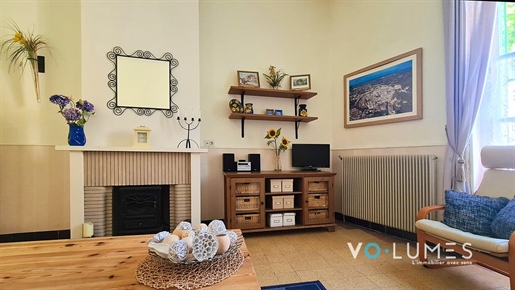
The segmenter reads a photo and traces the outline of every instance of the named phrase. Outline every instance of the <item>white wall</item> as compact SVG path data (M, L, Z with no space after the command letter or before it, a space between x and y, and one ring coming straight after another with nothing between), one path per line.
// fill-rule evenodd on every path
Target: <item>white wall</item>
M175 148L180 141L186 137L186 132L180 128L175 116L167 119L161 112L157 111L151 116L139 116L127 109L121 116L116 116L106 105L107 101L113 98L114 94L107 85L108 80L107 75L115 66L108 60L106 54L116 46L121 47L129 56L137 50L149 51L158 58L168 51L179 61L179 65L172 72L178 81L178 91L171 100L181 108L188 108L198 110L200 106L199 81L199 26L198 1L139 1L135 2L83 1L81 18L82 36L82 96L95 104L97 112L86 126L87 145L98 146L132 146L133 128L140 126L146 126L152 130L151 142L153 147L162 148ZM198 140L200 130L192 131L192 138Z
M428 1L331 1L331 12L331 77L332 113L333 117L332 136L333 149L399 147L416 146L447 145L444 128L445 124L445 96L443 27L442 4L440 0ZM423 120L345 129L343 125L343 75L420 47L423 49Z

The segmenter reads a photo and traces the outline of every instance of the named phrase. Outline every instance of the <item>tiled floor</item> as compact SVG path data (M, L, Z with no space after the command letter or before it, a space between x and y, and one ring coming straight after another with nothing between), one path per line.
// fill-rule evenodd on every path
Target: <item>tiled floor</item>
M264 286L305 281L320 280L327 289L484 289L509 290L509 278L479 266L473 265L435 269L428 269L418 265L414 265L412 259L407 255L416 256L415 244L407 246L408 241L376 232L352 225L340 223L335 232L329 232L325 229L313 229L297 231L245 234L245 238L260 285ZM377 258L371 260L365 256L364 250L368 243L377 243L370 246L367 252L372 256L377 254L376 247L380 246L381 252ZM361 241L362 245L355 260L347 242L356 250Z

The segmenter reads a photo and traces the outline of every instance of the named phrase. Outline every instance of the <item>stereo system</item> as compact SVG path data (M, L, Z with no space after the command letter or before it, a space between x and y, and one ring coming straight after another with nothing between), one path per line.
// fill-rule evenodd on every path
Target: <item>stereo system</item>
M248 154L248 161L243 160L235 161L235 155L232 153L223 153L223 172L229 172L246 171L257 172L261 171L260 154Z

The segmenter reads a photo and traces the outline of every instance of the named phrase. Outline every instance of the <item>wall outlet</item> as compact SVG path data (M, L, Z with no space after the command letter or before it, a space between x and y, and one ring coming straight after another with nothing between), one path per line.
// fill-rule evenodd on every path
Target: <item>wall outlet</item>
M204 147L215 147L214 140L204 140Z

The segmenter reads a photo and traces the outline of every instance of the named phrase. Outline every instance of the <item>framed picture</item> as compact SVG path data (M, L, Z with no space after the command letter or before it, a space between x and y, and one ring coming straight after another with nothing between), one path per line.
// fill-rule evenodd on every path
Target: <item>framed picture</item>
M307 74L303 75L294 75L290 76L290 90L309 90L311 87L310 78L310 74Z
M279 116L283 116L283 111L278 109L275 109L274 112L274 114Z
M272 109L266 109L266 115L274 115L274 110Z
M422 48L418 48L348 74L344 75L344 127L348 128L381 124L413 120L422 119Z
M246 71L237 71L238 79L238 84L239 86L258 87L259 89L260 85L259 74L258 72Z

